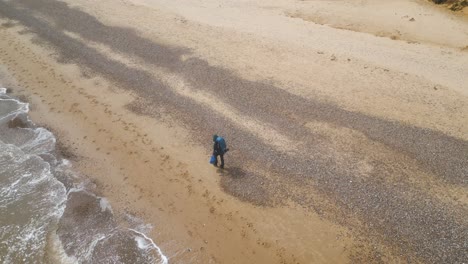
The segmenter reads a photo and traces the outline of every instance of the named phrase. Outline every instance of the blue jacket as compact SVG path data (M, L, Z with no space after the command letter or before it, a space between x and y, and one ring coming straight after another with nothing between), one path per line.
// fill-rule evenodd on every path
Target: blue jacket
M213 155L223 155L226 151L226 145L225 140L221 137L218 136L214 142L213 151Z

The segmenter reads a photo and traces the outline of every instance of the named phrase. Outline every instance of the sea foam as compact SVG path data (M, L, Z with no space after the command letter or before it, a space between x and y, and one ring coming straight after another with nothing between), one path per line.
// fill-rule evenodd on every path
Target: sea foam
M115 218L111 205L106 198L97 196L87 189L86 180L74 173L70 161L57 157L55 136L45 128L38 127L28 118L29 105L7 95L7 89L2 87L0 91L0 263L28 263L43 259L53 263L99 263L103 262L120 263L168 263L168 259L154 241L138 230L136 223L133 228L121 227Z

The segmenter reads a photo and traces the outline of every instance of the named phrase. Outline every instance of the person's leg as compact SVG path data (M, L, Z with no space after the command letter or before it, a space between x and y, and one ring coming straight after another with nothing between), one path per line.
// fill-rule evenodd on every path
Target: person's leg
M218 165L218 155L215 155L215 163L213 164L216 168Z
M224 168L224 156L222 153L220 156L221 162L221 166L219 167Z

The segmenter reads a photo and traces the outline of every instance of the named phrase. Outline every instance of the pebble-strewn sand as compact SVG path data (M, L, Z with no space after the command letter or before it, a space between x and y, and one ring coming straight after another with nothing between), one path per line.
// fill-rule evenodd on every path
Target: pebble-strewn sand
M155 226L151 236L173 263L337 263L392 262L461 263L467 259L468 173L468 54L463 47L468 44L467 19L421 2L372 1L358 4L354 1L188 1L178 0L92 1L18 0L0 3L0 84L13 88L13 95L23 97L32 104L31 116L56 133L63 151L83 173L96 183L96 191L108 197L117 214L129 211ZM207 164L213 133L224 135L231 150L226 156L226 171L217 170ZM331 18L329 10L336 10L337 14Z

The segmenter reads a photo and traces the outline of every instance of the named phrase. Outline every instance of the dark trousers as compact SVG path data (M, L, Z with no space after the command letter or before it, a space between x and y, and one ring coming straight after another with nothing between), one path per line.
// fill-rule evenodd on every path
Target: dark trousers
M224 168L224 155L222 154L217 154L216 156L216 160L214 165L217 166L218 164L218 156L220 157L221 163L220 167L223 168Z

